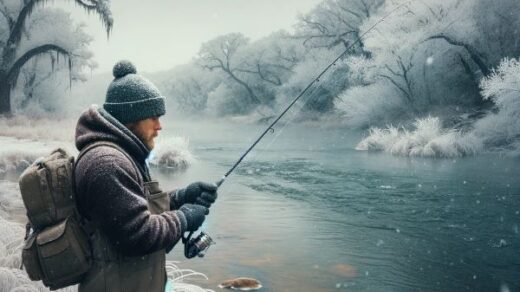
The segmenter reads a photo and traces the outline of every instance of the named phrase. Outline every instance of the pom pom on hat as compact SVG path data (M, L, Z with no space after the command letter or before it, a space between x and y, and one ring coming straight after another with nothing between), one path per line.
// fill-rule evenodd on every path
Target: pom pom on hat
M136 68L130 61L126 60L123 60L116 63L113 68L113 75L117 80L117 78L121 78L129 74L136 74L137 72Z
M105 102L102 107L120 122L124 124L154 117L160 116L165 114L165 103L164 98L156 86L144 77L138 74L135 66L129 61L123 60L116 63L113 68L113 74L115 78L110 84L107 90Z

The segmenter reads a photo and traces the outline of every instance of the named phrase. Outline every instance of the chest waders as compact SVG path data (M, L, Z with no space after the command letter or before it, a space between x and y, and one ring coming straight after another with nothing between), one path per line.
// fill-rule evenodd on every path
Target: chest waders
M165 250L160 250L153 253L142 256L126 256L117 251L115 247L111 244L106 236L101 232L99 228L95 228L90 237L92 249L92 267L80 284L78 288L78 292L111 292L148 291L152 292L159 291L164 291L166 281L165 258ZM146 173L140 169L130 156L116 145L107 143L100 144L118 149L130 159L139 173L143 174L145 181L140 181L143 185L148 205L148 210L153 214L158 214L170 210L169 195L161 190L157 181L152 181L147 177Z

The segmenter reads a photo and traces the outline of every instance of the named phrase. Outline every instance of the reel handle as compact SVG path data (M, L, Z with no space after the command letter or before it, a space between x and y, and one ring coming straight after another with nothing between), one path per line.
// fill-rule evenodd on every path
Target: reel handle
M203 232L202 232L197 236L195 238L191 238L194 232L190 231L187 237L182 236L182 241L184 245L184 251L185 257L189 259L195 257L195 256L202 257L206 254L203 253L208 250L211 245L216 244L209 235Z

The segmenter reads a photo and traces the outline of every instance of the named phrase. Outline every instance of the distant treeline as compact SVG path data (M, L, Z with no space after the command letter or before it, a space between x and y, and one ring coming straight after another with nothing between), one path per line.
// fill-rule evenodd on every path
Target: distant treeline
M336 65L310 90L303 108L307 117L331 117L341 125L364 128L392 123L397 124L430 115L439 117L446 126L462 128L485 116L508 112L508 117L519 111L516 84L504 84L505 80L515 80L520 50L520 1L516 0L387 0L325 0L307 13L300 15L293 32L280 31L253 42L240 33L229 33L203 43L193 62L151 76L160 86L168 100L179 113L219 117L225 116L248 115L267 119L276 114L306 86L318 73L373 25L384 18L371 32L362 37ZM97 66L89 46L91 38L80 24L75 24L69 13L52 8L52 3L44 0L0 0L0 114L16 111L27 112L64 112L70 104L91 101L94 90L84 90L74 96L66 96L71 83L88 79L89 70ZM112 23L108 0L97 0L84 9L97 13L109 32ZM501 118L504 122L515 120L511 118Z
M484 99L480 87L481 80L492 73L504 58L517 58L520 52L520 2L516 0L435 0L431 1L337 0L325 0L309 12L300 16L294 33L277 32L253 42L240 33L232 33L217 37L203 44L193 63L177 67L162 75L161 82L164 92L181 112L188 113L204 112L213 116L242 115L258 112L266 116L277 112L294 97L331 61L354 42L370 27L386 15L385 19L348 52L319 83L304 108L311 113L339 115L346 125L361 127L408 119L431 113L450 118L475 115L495 107L491 99ZM394 13L388 14L402 4Z

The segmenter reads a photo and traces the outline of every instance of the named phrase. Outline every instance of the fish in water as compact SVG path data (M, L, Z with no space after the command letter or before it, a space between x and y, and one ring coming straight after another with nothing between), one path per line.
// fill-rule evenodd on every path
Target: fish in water
M260 289L262 287L261 282L257 280L252 278L239 277L241 278L238 278L227 280L223 282L219 285L219 288L225 288L239 290L245 291L254 290Z

